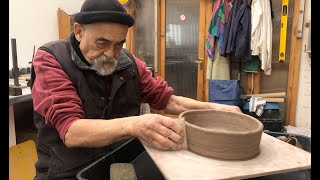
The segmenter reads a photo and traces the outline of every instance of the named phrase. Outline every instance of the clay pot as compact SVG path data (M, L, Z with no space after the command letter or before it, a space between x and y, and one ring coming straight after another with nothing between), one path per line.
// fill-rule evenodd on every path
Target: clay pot
M263 128L263 124L257 119L245 114L212 110L193 110L189 111L186 111L180 114L179 119L184 118L185 124L188 150L201 155L226 160L241 160L253 158L260 153L260 144Z

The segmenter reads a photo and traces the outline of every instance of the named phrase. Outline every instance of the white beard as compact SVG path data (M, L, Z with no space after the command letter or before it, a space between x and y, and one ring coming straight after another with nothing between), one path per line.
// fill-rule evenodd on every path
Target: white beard
M108 58L107 56L103 55L101 55L101 56L95 59L93 63L92 68L100 75L105 76L109 75L113 73L118 63L118 60L114 58Z

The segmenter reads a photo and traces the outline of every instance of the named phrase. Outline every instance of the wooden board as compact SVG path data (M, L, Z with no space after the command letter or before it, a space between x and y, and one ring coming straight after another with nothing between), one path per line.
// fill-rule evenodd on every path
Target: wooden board
M261 76L260 72L256 73L247 73L247 93L248 95L252 94L256 94L260 93L260 88Z
M59 39L64 39L68 37L69 36L71 31L73 30L73 26L71 24L71 15L70 15L66 13L65 12L65 11L59 8L58 9L58 18L59 34Z
M286 125L288 125L295 126L296 118L296 110L298 93L299 81L300 63L301 58L302 38L297 38L296 34L298 26L299 14L300 1L297 0L293 2L294 7L292 15L292 25L291 38L289 68L288 76L287 93L286 110L285 121Z
M198 68L196 76L197 76L197 100L202 101L203 99L203 81L205 78L203 72L204 74L204 65L205 47L206 32L205 29L205 10L204 12L205 6L205 0L200 0L199 3L200 3L199 16L199 25L198 44L198 60L197 58L198 64Z
M250 178L269 175L311 168L311 153L305 151L273 137L265 133L263 133L260 146L261 152L256 158L250 160L238 161L224 161L198 155L187 150L173 151L163 151L155 149L149 144L145 142L142 142L146 150L166 179L239 179Z
M35 164L38 159L37 155L35 142L31 140L29 140L22 143L16 145L9 148L9 180L28 180L33 179L36 174Z
M205 51L205 54L203 64L203 70L204 68L203 75L203 96L202 94L203 100L204 102L208 102L209 97L208 94L208 80L206 79L207 69L207 63L209 59L208 56L208 55ZM211 0L205 0L205 20L206 18L205 26L205 30L208 30L211 23L212 18L211 17L214 3L215 3L218 1L216 0L214 2ZM207 33L206 31L205 38L206 38ZM203 11L201 8L200 11ZM203 16L202 18L204 18Z
M165 65L166 47L166 1L164 0L160 0L160 55L159 53L160 63L158 68L159 74L159 76L163 78L161 79L165 79Z

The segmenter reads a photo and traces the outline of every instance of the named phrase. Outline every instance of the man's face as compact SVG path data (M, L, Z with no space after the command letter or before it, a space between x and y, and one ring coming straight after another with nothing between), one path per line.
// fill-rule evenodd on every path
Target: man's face
M75 22L74 27L74 31L76 38L80 43L80 49L85 58L100 75L108 75L112 73L117 65L119 56L128 31L128 26L116 23L95 23L87 25L81 25Z

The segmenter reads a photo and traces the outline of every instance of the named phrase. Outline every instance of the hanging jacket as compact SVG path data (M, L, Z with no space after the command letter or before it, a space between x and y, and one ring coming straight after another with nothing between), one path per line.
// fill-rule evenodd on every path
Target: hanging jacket
M229 20L227 23L226 30L225 28L223 43L221 49L221 54L225 56L226 56L226 54L234 53L236 57L244 59L251 59L251 50L250 46L251 30L251 10L250 5L247 4L247 0L236 0L231 10Z
M261 68L267 76L271 74L272 54L272 19L270 2L268 2L264 0L253 0L251 5L252 9L251 11L252 17L251 43L252 56L253 55L257 55L261 61Z

